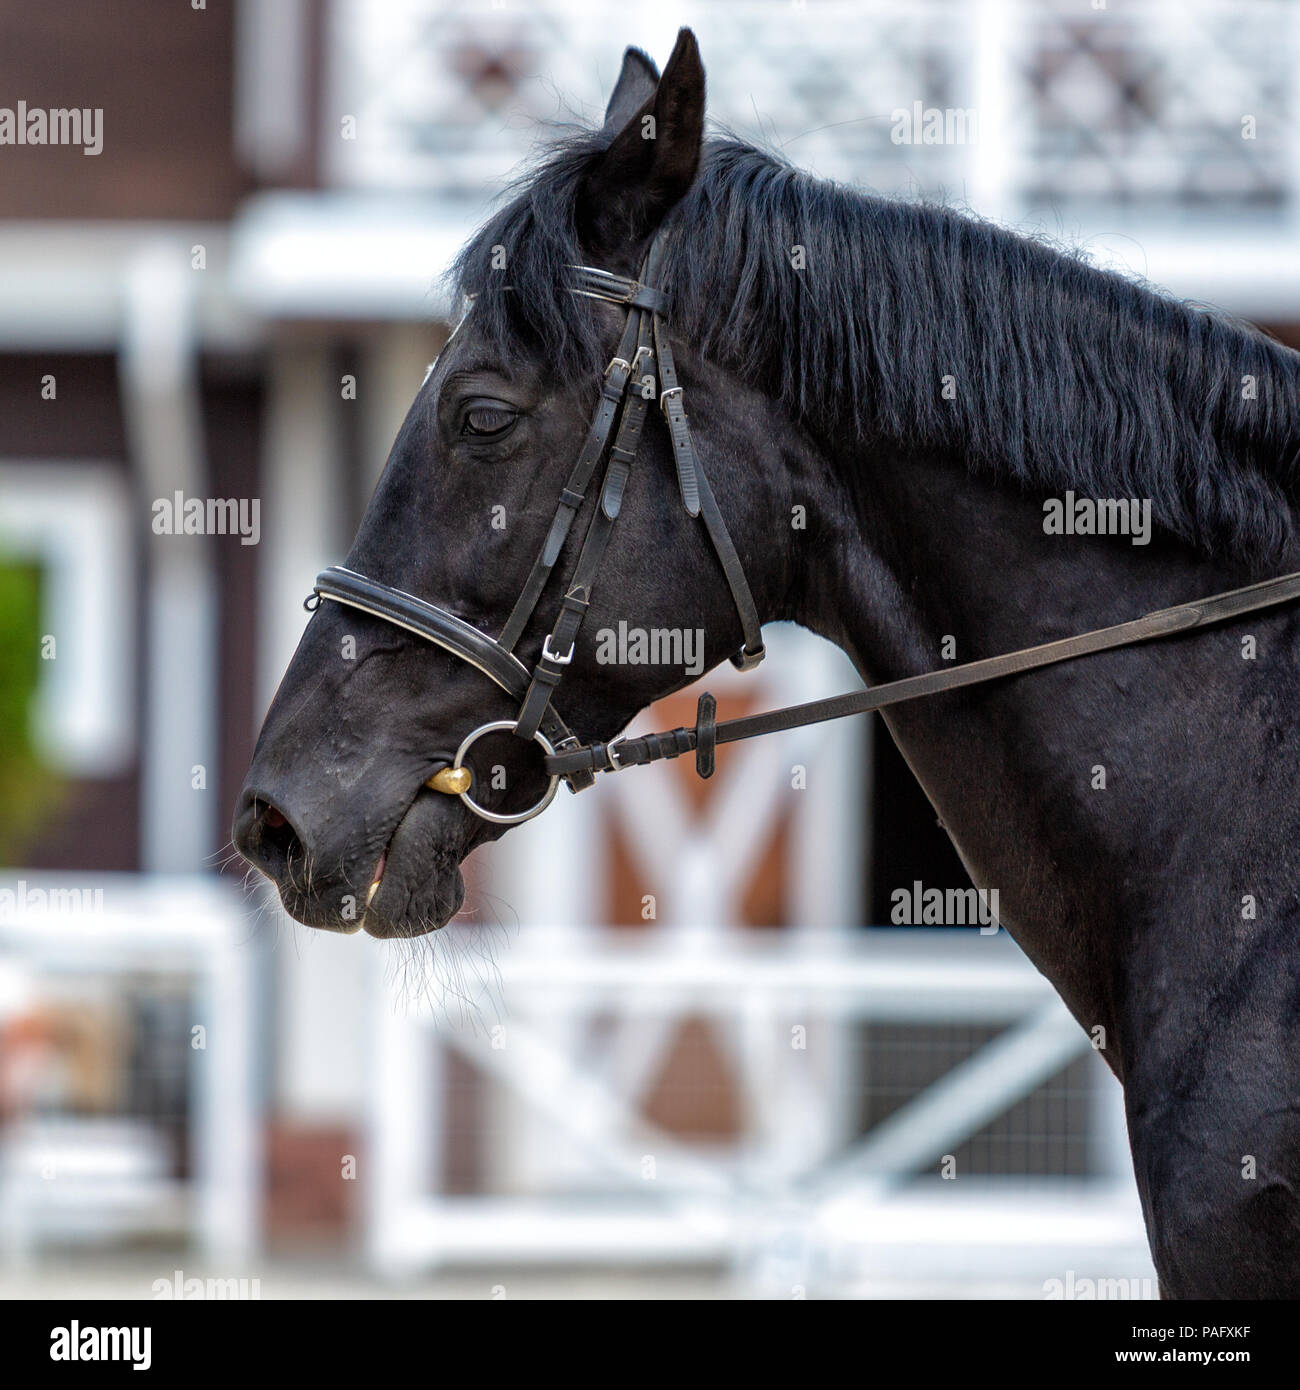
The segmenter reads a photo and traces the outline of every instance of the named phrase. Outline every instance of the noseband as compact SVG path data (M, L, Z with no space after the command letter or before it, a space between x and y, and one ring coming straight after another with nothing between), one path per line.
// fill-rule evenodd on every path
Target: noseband
M432 790L458 795L472 812L495 824L512 825L534 818L551 803L562 779L576 792L593 784L596 775L694 752L699 776L711 776L717 745L880 709L1111 649L1157 639L1300 598L1300 573L1292 573L1074 637L903 679L832 698L717 723L713 696L700 696L695 727L585 744L566 726L551 701L573 656L599 567L617 520L651 399L656 396L670 435L681 501L688 515L701 518L731 593L744 641L730 659L740 671L754 669L764 657L760 619L741 563L693 444L664 320L668 301L657 285L665 247L662 234L655 239L636 280L591 267L570 267L570 292L614 303L628 312L618 348L604 372L600 398L578 457L559 499L545 540L500 635L495 639L443 608L343 567L323 570L304 606L312 611L326 600L370 614L437 645L474 666L519 704L516 718L483 723L464 738L450 764L427 781ZM516 814L495 813L472 798L472 775L464 760L479 738L502 731L541 745L550 782L538 803ZM598 501L556 618L531 671L514 650L542 595L602 460L605 465Z

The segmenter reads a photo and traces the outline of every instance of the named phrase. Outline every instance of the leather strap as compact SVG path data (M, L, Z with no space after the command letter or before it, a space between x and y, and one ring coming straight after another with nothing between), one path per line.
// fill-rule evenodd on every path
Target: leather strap
M352 608L405 629L469 662L516 700L523 699L529 683L528 668L485 633L455 615L428 602L343 567L330 567L318 575L307 605L312 610L325 600ZM582 746L554 709L547 709L540 727L556 750L571 750ZM579 772L583 789L595 782L592 774ZM576 791L580 788L577 782L570 782Z
M696 744L696 770L701 779L711 778L715 769L716 722L716 699L707 690L699 698L697 705L697 719L695 728Z
M684 407L682 388L678 383L674 360L666 333L661 331L660 322L655 323L655 340L661 382L660 407L668 427L683 505L688 514L694 518L700 515L700 503L698 479L699 467Z
M590 480L603 455L619 409L631 379L631 360L637 340L637 314L630 314L615 355L606 368L599 403L576 462L563 490L542 548L498 639L505 649L512 652L537 605L562 550L573 521L584 501Z
M418 597L393 588L344 567L329 567L318 575L312 593L320 598L356 609L401 627L449 651L474 665L513 698L521 698L528 681L528 668L484 632L462 619Z
M734 604L742 626L744 646L729 658L739 671L750 671L763 661L765 653L761 630L761 621L748 584L744 569L726 526L706 475L700 469L698 479L701 513L733 597Z
M611 447L600 499L590 524L555 624L548 636L520 710L515 736L531 740L539 726L545 708L572 657L580 629L588 609L594 585L621 506L622 498L638 448L648 402L638 390L627 391L616 437ZM650 346L649 312L637 311L630 317L636 320L637 348L635 359L639 363Z
M683 393L677 377L674 360L661 315L656 314L653 325L654 345L659 370L660 406L668 428L683 506L692 519L699 515L698 464L683 403ZM657 283L666 246L663 236L656 238L647 257L645 273L647 279Z
M554 516L547 540L501 633L500 643L510 651L516 645L547 583L606 443L621 400L622 414L609 458L601 497L555 623L545 642L522 704L515 734L531 741L573 655L577 639L638 448L646 411L646 380L652 393L658 367L661 406L668 424L683 503L690 515L702 517L728 584L742 628L744 647L730 658L739 670L752 670L764 657L761 622L742 564L694 448L669 341L661 319L667 300L653 285L658 280L667 246L662 234L652 241L636 281L593 268L572 266L574 291L626 305L629 311L619 349L607 370L600 408Z
M669 429L683 504L690 515L702 517L727 581L742 626L744 647L730 658L738 669L747 671L759 665L765 653L761 632L761 623L744 570L709 483L696 454L668 337L661 320L655 317L654 336L660 383L660 405Z
M683 506L691 517L702 516L733 598L742 627L744 647L730 658L737 668L746 672L759 665L765 653L761 633L761 622L741 562L695 450L669 339L664 325L665 307L652 307L653 352L659 379L659 403L668 427ZM580 287L577 291L621 303L640 303L639 291L659 281L667 246L666 233L661 233L652 241L641 270L640 282L585 267L572 267ZM636 363L649 348L644 337L645 325L643 315ZM637 372L634 366L631 390L635 390Z
M616 741L613 761L601 743L547 757L547 769L553 774L567 776L576 771L604 771L645 764L700 748L702 742L723 744L891 707L915 699L980 684L1080 657L1175 635L1300 598L1300 571L1151 613L1138 619L1053 642L894 681L844 695L731 720L712 726L712 712L701 702L697 726Z
M593 267L570 266L570 287L574 292L605 300L631 308L647 310L658 315L666 315L668 311L667 297L657 288L640 280L635 280ZM653 276L643 268L643 276L646 281L652 280Z

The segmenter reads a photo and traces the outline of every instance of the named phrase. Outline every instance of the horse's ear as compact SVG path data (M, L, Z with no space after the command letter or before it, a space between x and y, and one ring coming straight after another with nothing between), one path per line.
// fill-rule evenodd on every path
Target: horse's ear
M577 211L579 237L596 262L612 269L634 262L667 213L688 191L699 167L705 104L705 76L694 34L683 27L661 78L625 121L584 180ZM610 108L613 113L635 51L630 49Z
M642 50L630 46L625 53L621 72L610 98L604 117L604 130L611 135L621 130L646 101L653 96L660 78L659 70Z

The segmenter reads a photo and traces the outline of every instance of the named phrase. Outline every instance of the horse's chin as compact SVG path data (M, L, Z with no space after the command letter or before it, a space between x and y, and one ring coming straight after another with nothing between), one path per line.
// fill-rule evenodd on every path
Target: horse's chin
M386 901L380 901L384 894L383 881L367 909L361 924L367 934L376 939L414 938L440 929L453 919L463 906L465 894L464 880L459 868L453 867L448 871L439 869L414 888L399 911L394 912Z

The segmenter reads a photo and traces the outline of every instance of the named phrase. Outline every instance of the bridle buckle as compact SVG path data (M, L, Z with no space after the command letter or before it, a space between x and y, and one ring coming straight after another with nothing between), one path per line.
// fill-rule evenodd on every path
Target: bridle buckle
M733 666L740 672L748 672L757 668L764 659L766 650L764 645L760 645L751 651L748 647L743 647L729 658Z
M567 653L561 655L552 651L550 644L551 634L547 634L543 644L542 657L555 665L565 667L572 663L576 642L571 642Z
M605 744L606 772L616 772L625 770L624 765L619 761L617 753L618 747L627 741L628 735L624 732Z

